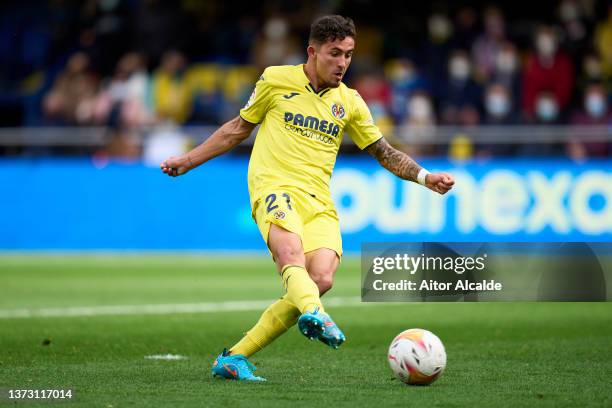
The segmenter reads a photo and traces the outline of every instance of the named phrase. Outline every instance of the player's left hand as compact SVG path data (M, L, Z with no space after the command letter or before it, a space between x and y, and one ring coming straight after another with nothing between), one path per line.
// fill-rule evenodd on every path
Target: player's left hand
M425 181L426 187L435 192L440 194L444 194L448 192L453 186L455 182L454 177L448 173L441 172L439 173L431 173L427 175Z

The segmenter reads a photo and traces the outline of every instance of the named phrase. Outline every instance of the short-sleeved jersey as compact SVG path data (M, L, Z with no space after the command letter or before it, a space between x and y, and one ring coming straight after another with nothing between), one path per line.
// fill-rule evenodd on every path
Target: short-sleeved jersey
M315 91L305 74L303 65L268 67L258 81L252 94L240 115L244 120L256 124L260 124L249 163L248 184L252 205L267 188L283 186L297 187L324 200L330 200L329 183L343 135L346 130L358 147L363 149L381 138L381 133L374 123L368 107L359 94L342 83L337 87Z

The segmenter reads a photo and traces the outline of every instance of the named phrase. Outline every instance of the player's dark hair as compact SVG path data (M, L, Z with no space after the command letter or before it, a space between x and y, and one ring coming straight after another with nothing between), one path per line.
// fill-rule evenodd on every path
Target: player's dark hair
M342 40L347 37L356 38L356 31L354 23L351 18L338 15L327 15L319 18L312 23L310 32L309 41L319 44L323 44L329 41Z

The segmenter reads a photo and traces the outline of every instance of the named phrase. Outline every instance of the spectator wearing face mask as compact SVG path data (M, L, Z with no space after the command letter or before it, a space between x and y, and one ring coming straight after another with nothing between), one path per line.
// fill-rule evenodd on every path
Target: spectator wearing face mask
M510 42L506 42L501 45L500 49L495 58L495 66L490 79L489 83L502 85L508 92L512 101L512 110L516 112L520 111L521 87L520 62L515 45Z
M574 125L599 125L606 126L612 124L612 112L609 107L603 88L600 84L590 84L585 91L581 108L573 113L570 119L570 123ZM589 157L608 157L612 152L612 148L611 143L603 141L583 141L576 139L568 143L567 148L568 155L575 159L583 159Z
M562 121L562 114L559 102L554 92L546 90L539 92L536 96L534 103L534 115L532 118L531 123L535 125L550 126L559 125ZM554 143L534 141L535 142L522 145L519 150L521 155L530 156L558 156L562 154L562 145L556 142ZM554 128L551 128L551 134L554 134Z
M522 95L522 109L527 118L539 120L536 114L538 95L544 91L550 91L553 95L558 110L563 111L568 107L572 94L574 79L574 69L571 60L559 49L555 33L551 27L541 27L537 32L535 39L535 50L529 56L523 72Z
M484 99L484 118L483 123L489 125L514 125L519 123L518 113L513 108L514 104L511 93L505 85L497 83L493 83L486 88Z
M417 155L424 155L434 153L435 145L426 143L432 140L435 134L435 123L436 121L434 109L430 95L424 91L415 91L403 108L406 110L405 120L399 127L399 135L405 144L402 149L409 153Z
M452 55L448 63L448 71L447 78L444 84L443 91L439 99L443 124L460 124L461 118L465 116L462 112L474 112L478 113L481 99L482 92L481 88L472 78L472 66L467 52L460 50L456 50Z
M485 10L483 17L485 32L477 38L472 48L472 53L475 69L475 77L480 83L487 82L495 69L496 62L496 58L505 42L505 23L502 11L496 7L490 7Z
M515 125L519 123L518 112L513 109L514 105L511 93L505 85L498 83L493 83L486 88L484 99L484 111L483 124L491 126L502 126ZM478 154L481 156L511 156L515 154L515 150L516 145L508 143L491 143L478 146ZM500 138L507 138L507 132L500 134ZM496 137L494 128L492 128L491 138Z
M431 99L428 93L424 91L416 91L411 97L406 106L407 114L407 124L419 126L428 125L435 125L435 115Z
M561 110L559 102L553 91L542 91L537 94L535 102L535 116L532 122L533 124L550 125L559 124L561 121Z
M391 87L391 96L390 111L396 124L404 122L408 113L405 107L412 96L416 91L429 89L428 81L420 73L412 60L405 58L388 61L385 65L385 75L389 82Z

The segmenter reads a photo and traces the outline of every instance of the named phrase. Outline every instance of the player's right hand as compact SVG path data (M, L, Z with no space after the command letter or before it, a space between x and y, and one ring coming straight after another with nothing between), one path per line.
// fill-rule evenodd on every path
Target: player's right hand
M426 187L433 191L443 195L444 194L451 190L455 182L454 177L448 173L442 172L440 173L431 173L426 176Z
M182 175L186 173L191 169L190 162L189 158L185 155L184 156L174 157L170 157L161 163L160 166L162 172L172 177L176 177Z

